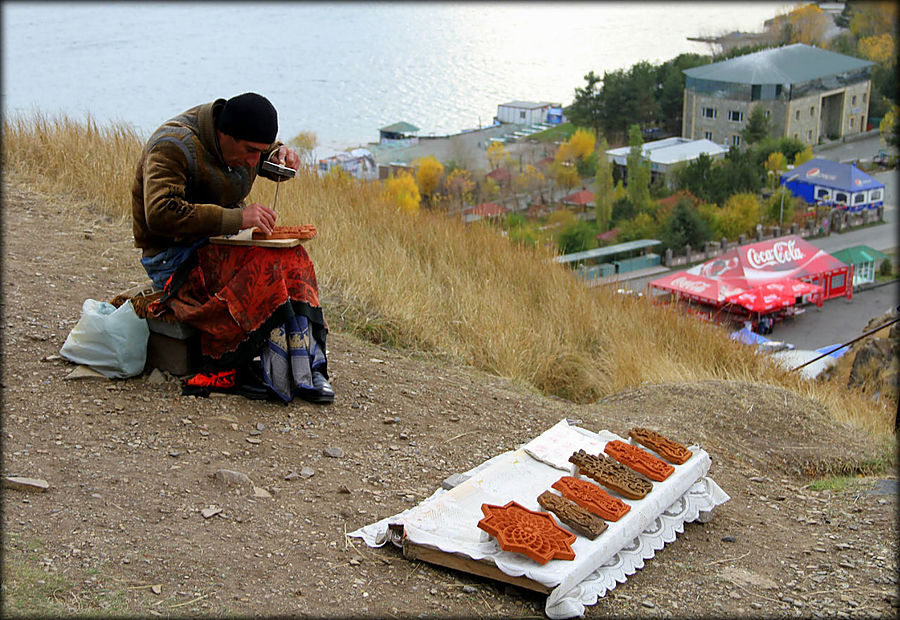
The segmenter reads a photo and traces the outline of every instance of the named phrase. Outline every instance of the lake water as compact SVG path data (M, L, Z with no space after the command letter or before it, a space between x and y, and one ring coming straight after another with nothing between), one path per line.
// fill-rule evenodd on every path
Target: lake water
M683 52L710 53L710 45L688 41L686 37L762 30L764 20L789 10L790 2L560 3L413 2L391 3L240 3L32 3L4 2L2 8L2 94L4 114L29 114L34 111L83 120L89 115L99 123L125 123L147 135L165 120L199 103L252 90L268 96L279 111L279 139L288 140L301 131L313 131L319 140L318 156L378 140L378 128L402 120L420 127L420 135L442 135L491 124L499 104L517 100L570 103L585 74L629 67L642 59L658 64Z

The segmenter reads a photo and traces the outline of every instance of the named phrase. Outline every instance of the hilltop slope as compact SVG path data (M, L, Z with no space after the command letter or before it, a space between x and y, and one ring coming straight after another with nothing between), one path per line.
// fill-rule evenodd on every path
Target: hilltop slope
M540 616L544 597L464 574L405 560L395 548L371 550L344 533L407 508L431 494L444 478L528 441L563 417L579 419L585 428L625 433L633 425L646 425L684 442L699 442L714 458L710 474L731 497L706 525L693 524L635 575L587 610L588 616L703 615L825 613L888 615L896 603L896 497L871 494L874 478L857 478L832 491L807 487L809 473L852 472L876 462L880 448L858 432L835 424L817 405L779 388L726 381L644 386L585 406L540 396L492 375L403 352L377 347L337 330L329 338L330 367L338 397L331 407L259 403L232 396L183 398L176 380L154 383L146 376L124 381L64 380L72 365L53 359L88 298L106 300L144 278L127 222L94 215L89 208L31 192L24 181L6 178L3 190L3 473L45 478L51 489L41 495L4 490L3 611L58 612L109 609L118 613L397 616ZM273 497L255 498L251 489L229 488L210 477L220 467L243 472ZM199 512L213 504L223 511L207 520ZM341 448L339 459L323 456L325 448ZM311 477L296 476L305 466L316 471Z

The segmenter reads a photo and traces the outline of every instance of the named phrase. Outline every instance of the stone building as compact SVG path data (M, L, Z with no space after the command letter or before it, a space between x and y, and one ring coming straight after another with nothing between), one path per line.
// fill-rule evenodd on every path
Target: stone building
M685 70L686 77L682 137L693 139L707 139L729 147L741 145L741 132L749 120L751 110L758 105L764 107L772 136L795 138L803 143L812 145L865 131L871 86L871 62L802 44L794 44L749 54L724 61Z

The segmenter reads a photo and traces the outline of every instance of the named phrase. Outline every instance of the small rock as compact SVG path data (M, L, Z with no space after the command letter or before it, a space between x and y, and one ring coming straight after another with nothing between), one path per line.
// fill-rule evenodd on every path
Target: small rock
M181 451L174 449L173 449L168 452L168 456L175 458L179 457L182 453Z
M148 374L147 381L152 385L160 385L166 382L166 378L160 370L155 367L149 375Z
M351 494L351 490L348 487L344 485L340 485L338 488L338 492L342 494Z
M151 585L151 590L154 594L158 595L161 594L161 586L157 584L153 584L155 585Z
M249 487L253 486L249 477L245 473L224 469L219 469L214 474L214 478L230 486L245 486Z
M386 424L395 424L400 422L400 418L398 417L387 417L383 418L383 423Z
M259 421L256 425L256 430L261 432L262 431L266 429L266 425L264 423L260 422Z
M2 487L22 491L32 491L45 492L49 487L48 481L42 479L14 476L3 477Z
M457 415L453 415L449 417L449 420L452 422L456 422L460 421L460 417Z
M246 437L245 440L249 443L256 445L261 444L261 439L256 437Z
M651 609L655 607L655 605L652 601L648 600L643 600L641 604L645 607Z
M335 458L341 458L343 455L343 450L338 447L328 447L323 450L324 456Z
M261 431L254 429L249 432L250 437L251 436L257 436L261 435Z
M50 362L62 360L63 359L61 356L53 354L54 355L49 355L41 359L45 362Z
M467 585L463 586L462 591L466 594L473 594L477 593L477 589L474 587L470 585Z
M254 494L253 496L257 498L261 498L265 499L272 498L272 495L266 490L262 487L254 486L253 488Z
M300 476L307 479L312 477L316 473L314 469L309 467L303 467L300 472Z
M294 471L290 471L289 473L284 476L284 480L289 481L297 478L301 475Z
M360 561L359 560L355 558L351 558L349 561L349 564L353 566L358 566L360 565Z
M373 363L384 363L384 360L382 360L378 358L370 358L370 360L369 361Z
M107 377L87 366L79 365L67 374L63 379L65 380L98 379L107 380Z
M204 519L208 519L217 514L221 513L221 508L213 506L209 507L201 510L201 514Z
M724 542L729 543L735 543L737 538L731 535L725 535L727 536L723 536L721 540Z

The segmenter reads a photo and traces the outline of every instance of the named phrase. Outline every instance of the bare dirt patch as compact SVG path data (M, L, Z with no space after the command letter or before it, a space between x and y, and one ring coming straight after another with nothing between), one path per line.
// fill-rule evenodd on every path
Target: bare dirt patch
M254 402L237 396L183 397L176 379L153 383L148 375L124 381L64 379L73 366L54 359L87 298L104 300L145 279L126 222L112 221L81 205L36 195L12 178L3 187L3 473L43 478L51 485L46 493L3 490L3 612L14 613L107 612L126 615L493 616L543 616L543 597L520 589L403 558L396 548L370 549L345 533L410 507L430 495L446 477L524 443L566 416L593 430L608 429L623 435L634 425L655 429L682 443L698 442L714 457L711 475L731 497L709 524L688 524L680 537L586 612L590 617L663 615L880 616L896 613L897 494L878 495L874 477L852 476L809 487L811 474L846 473L878 464L879 447L853 430L835 425L817 405L786 391L765 386L717 381L640 387L586 407L534 394L499 377L367 343L337 329L329 337L329 364L337 397L331 406ZM229 485L212 475L221 468L244 473L252 482Z

